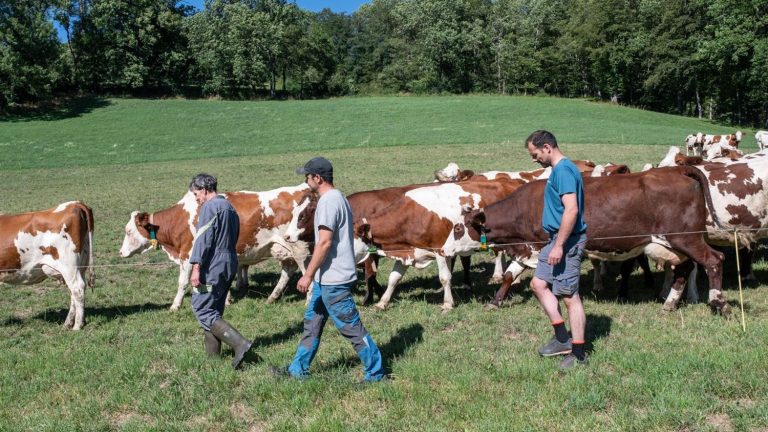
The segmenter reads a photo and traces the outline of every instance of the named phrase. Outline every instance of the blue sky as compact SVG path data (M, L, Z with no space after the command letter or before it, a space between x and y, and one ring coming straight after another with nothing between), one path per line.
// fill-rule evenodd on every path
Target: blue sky
M359 9L360 5L368 2L368 0L338 0L334 1L326 0L296 0L296 4L303 9L318 12L326 7L337 13L345 12L351 14ZM204 0L180 0L179 2L193 6L199 10L204 9ZM63 29L54 22L54 26L58 33L59 41L66 41L66 35Z

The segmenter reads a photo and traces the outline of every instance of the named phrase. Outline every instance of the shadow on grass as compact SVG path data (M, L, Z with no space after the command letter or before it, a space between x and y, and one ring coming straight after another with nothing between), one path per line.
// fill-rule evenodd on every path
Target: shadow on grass
M606 337L610 335L612 324L612 320L609 316L590 314L585 315L587 320L586 327L586 343L585 348L587 352L593 352L594 343L598 340Z
M279 344L291 340L298 339L295 337L303 332L303 322L299 322L287 328L281 332L266 336L260 336L254 339L253 342L254 346L259 347L266 347L272 345Z
M168 305L152 303L146 303L141 305L123 306L118 306L99 308L85 307L85 318L87 324L89 317L100 316L105 318L111 320L119 316L126 316L134 314L168 309ZM5 326L24 324L27 320L37 320L55 324L63 324L70 309L57 309L53 310L49 309L27 319L9 318L2 322L0 325Z
M405 354L411 347L423 341L423 335L424 329L422 325L418 323L414 323L404 327L399 328L391 339L383 344L377 343L382 356L387 375L391 373L392 364ZM347 356L322 366L318 370L327 370L342 367L352 368L360 366L360 359L356 356Z
M476 301L486 303L492 299L499 287L498 284L488 284L488 280L492 277L494 264L489 262L481 262L471 266L470 277L471 286L467 287L464 283L463 273L460 265L455 266L452 276L452 295L455 305ZM413 271L415 275L397 285L390 303L396 302L398 298L408 299L418 301L424 301L430 304L443 305L444 293L437 275L433 275L427 270L420 270L408 269L409 273ZM526 284L511 287L510 292L524 296L524 301L531 297L530 291L522 288L528 285ZM361 290L365 293L365 285L361 284ZM380 278L384 280L384 287L386 290L386 278ZM380 296L376 295L374 301L378 301Z
M6 115L0 116L0 123L5 122L46 121L53 121L77 117L90 113L97 109L109 106L111 102L105 98L97 97L76 97L53 104L35 108L17 108L10 112Z

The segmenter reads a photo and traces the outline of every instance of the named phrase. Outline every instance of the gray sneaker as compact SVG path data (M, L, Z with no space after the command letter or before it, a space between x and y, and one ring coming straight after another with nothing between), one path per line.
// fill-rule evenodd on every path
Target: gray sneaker
M559 355L565 355L570 353L572 349L572 339L570 338L564 343L559 342L555 337L552 337L548 343L540 348L539 348L538 352L541 356L546 357L554 356Z
M568 354L561 362L559 366L560 370L569 370L579 365L588 365L588 358L585 353L584 360L579 360L576 356L572 354Z

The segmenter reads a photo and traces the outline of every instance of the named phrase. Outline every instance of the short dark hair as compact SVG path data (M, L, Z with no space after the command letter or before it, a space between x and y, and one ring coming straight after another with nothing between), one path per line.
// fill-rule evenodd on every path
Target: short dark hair
M200 173L194 176L189 186L189 191L198 190L204 190L208 192L217 192L217 180L214 176L204 173Z
M529 143L533 144L537 148L541 149L545 144L549 144L553 149L558 147L557 141L555 137L551 132L544 130L538 130L529 135L529 136L524 143L524 145L527 149Z

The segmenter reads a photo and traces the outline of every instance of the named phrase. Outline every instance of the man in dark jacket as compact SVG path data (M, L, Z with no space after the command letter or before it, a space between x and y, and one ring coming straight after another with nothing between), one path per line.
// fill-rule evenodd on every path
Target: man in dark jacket
M189 187L199 205L197 229L190 258L192 266L191 283L193 288L192 309L204 332L204 345L209 356L220 356L221 340L231 346L234 351L232 366L237 370L241 365L247 353L253 344L222 318L227 294L237 272L237 259L236 246L239 233L239 218L233 207L224 197L217 194L217 181L215 177L202 173L194 177Z

